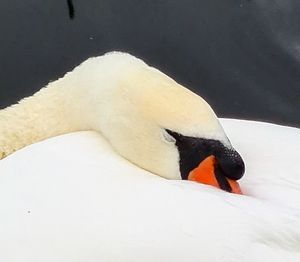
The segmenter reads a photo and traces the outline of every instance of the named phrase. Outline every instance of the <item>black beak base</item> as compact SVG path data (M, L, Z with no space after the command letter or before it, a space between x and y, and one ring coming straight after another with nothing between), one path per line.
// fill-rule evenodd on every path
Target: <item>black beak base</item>
M244 162L240 155L233 148L229 148L223 145L220 141L211 139L207 139L194 137L184 136L173 131L166 130L171 136L175 138L177 147L179 152L180 160L180 170L182 179L187 179L190 172L194 169L206 158L211 155L215 156L217 160L217 165L215 166L215 170L216 178L222 189L231 192L231 188L228 182L225 178L226 177L233 180L238 180L243 176L245 171L245 167Z

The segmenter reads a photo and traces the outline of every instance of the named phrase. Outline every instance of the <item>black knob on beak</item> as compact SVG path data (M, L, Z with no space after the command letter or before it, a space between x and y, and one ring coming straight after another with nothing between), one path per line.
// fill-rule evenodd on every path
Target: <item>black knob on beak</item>
M245 165L243 160L239 153L233 149L224 148L224 151L216 153L216 157L217 159L221 169L222 169L224 175L230 179L236 180L240 179L244 175L245 169Z

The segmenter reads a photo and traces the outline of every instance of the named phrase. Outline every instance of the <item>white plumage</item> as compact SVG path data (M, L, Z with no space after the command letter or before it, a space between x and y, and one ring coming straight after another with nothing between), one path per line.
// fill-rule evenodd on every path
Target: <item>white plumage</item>
M243 196L227 193L212 187L188 181L168 180L148 173L120 157L97 132L80 132L57 137L30 146L17 152L0 162L0 261L16 262L51 261L71 262L76 261L119 261L123 262L156 261L217 261L289 261L298 262L300 258L300 186L299 169L297 165L300 142L300 131L296 129L254 122L234 120L223 120L222 123L233 144L242 154L247 164L247 171L240 184L247 195Z
M98 133L90 131L69 134L53 138L24 148L0 161L0 260L6 262L25 261L71 261L129 261L213 261L300 261L300 171L297 163L300 149L300 130L262 123L234 120L221 120L224 128L233 145L243 155L247 169L241 183L245 196L227 193L212 187L188 181L167 180L142 169L121 157L114 149L126 155L116 144L121 140L107 137L111 144ZM75 92L71 99L59 90L50 101L42 95L45 91L15 107L0 111L0 149L6 154L32 142L70 131L93 129L113 128L113 112L109 111L106 103L102 103L103 108L91 116L83 115L96 98L96 94L89 96L91 100L76 107L72 106L82 94ZM202 117L185 114L169 121L153 111L142 115L148 120L176 128L187 134L218 138L229 145L226 136L208 105L204 102L197 109L207 112ZM96 76L93 71L96 67L83 67L61 79L58 88L65 87L87 73ZM16 134L26 133L28 140L19 140L10 148L12 137L6 128L8 124L16 123ZM151 87L144 101L138 92L138 99L145 108L151 108L151 99L155 98ZM155 69L155 83L177 84ZM28 133L28 122L17 116L27 116L29 112L37 132ZM59 128L57 120L61 121L71 107L74 113ZM103 112L107 113L104 125L98 128L95 119L103 119ZM146 79L132 79L128 83L144 85ZM83 79L91 86L96 85L95 78ZM58 109L55 99L70 107ZM30 109L30 104L42 109L45 114ZM165 110L171 116L175 116L177 108ZM188 90L176 92L176 96L188 92L187 97L193 97ZM200 124L207 123L206 127L199 126L193 130L195 121ZM163 159L171 165L177 159L175 155L173 159ZM54 128L42 129L48 116L48 126ZM57 111L45 110L45 103ZM194 98L187 98L192 106ZM143 137L151 139L146 131ZM108 103L116 101L106 99ZM150 125L150 130L157 130ZM170 155L174 152L169 148Z

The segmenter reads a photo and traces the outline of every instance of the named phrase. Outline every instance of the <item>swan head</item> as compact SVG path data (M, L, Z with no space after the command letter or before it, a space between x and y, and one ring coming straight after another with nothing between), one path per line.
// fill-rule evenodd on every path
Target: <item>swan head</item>
M244 173L244 163L241 157L231 144L211 107L204 99L182 86L158 70L147 65L140 60L137 59L129 64L115 83L116 87L112 93L106 108L105 116L101 128L103 133L118 153L138 166L164 178L173 179L189 179L213 185L230 192L235 191L234 185L228 181L240 179ZM214 172L209 174L199 165L210 157L214 157L213 166ZM192 172L198 174L191 179Z

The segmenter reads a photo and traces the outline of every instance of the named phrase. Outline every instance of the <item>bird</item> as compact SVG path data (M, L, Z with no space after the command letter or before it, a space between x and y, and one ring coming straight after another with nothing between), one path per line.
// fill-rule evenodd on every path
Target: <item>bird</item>
M89 59L62 78L52 82L32 96L22 100L17 104L0 111L0 152L3 157L25 146L49 137L74 131L91 130L99 131L110 143L118 153L138 166L158 175L170 179L188 179L213 185L229 192L240 193L240 189L236 181L243 176L245 168L242 158L232 146L213 110L205 100L176 82L158 70L149 66L141 60L126 53L111 52L102 56Z
M89 260L114 261L262 261L268 259L275 261L300 261L300 178L296 163L300 133L298 129L250 121L218 119L209 105L202 99L157 70L131 55L113 52L97 58L91 58L60 79L51 83L39 92L15 105L0 111L0 148L3 158L0 162L0 245L2 249L0 257L3 261L85 261ZM223 178L218 186L205 185L189 179L190 173L213 155ZM240 182L243 194L233 194L230 182L242 178Z

